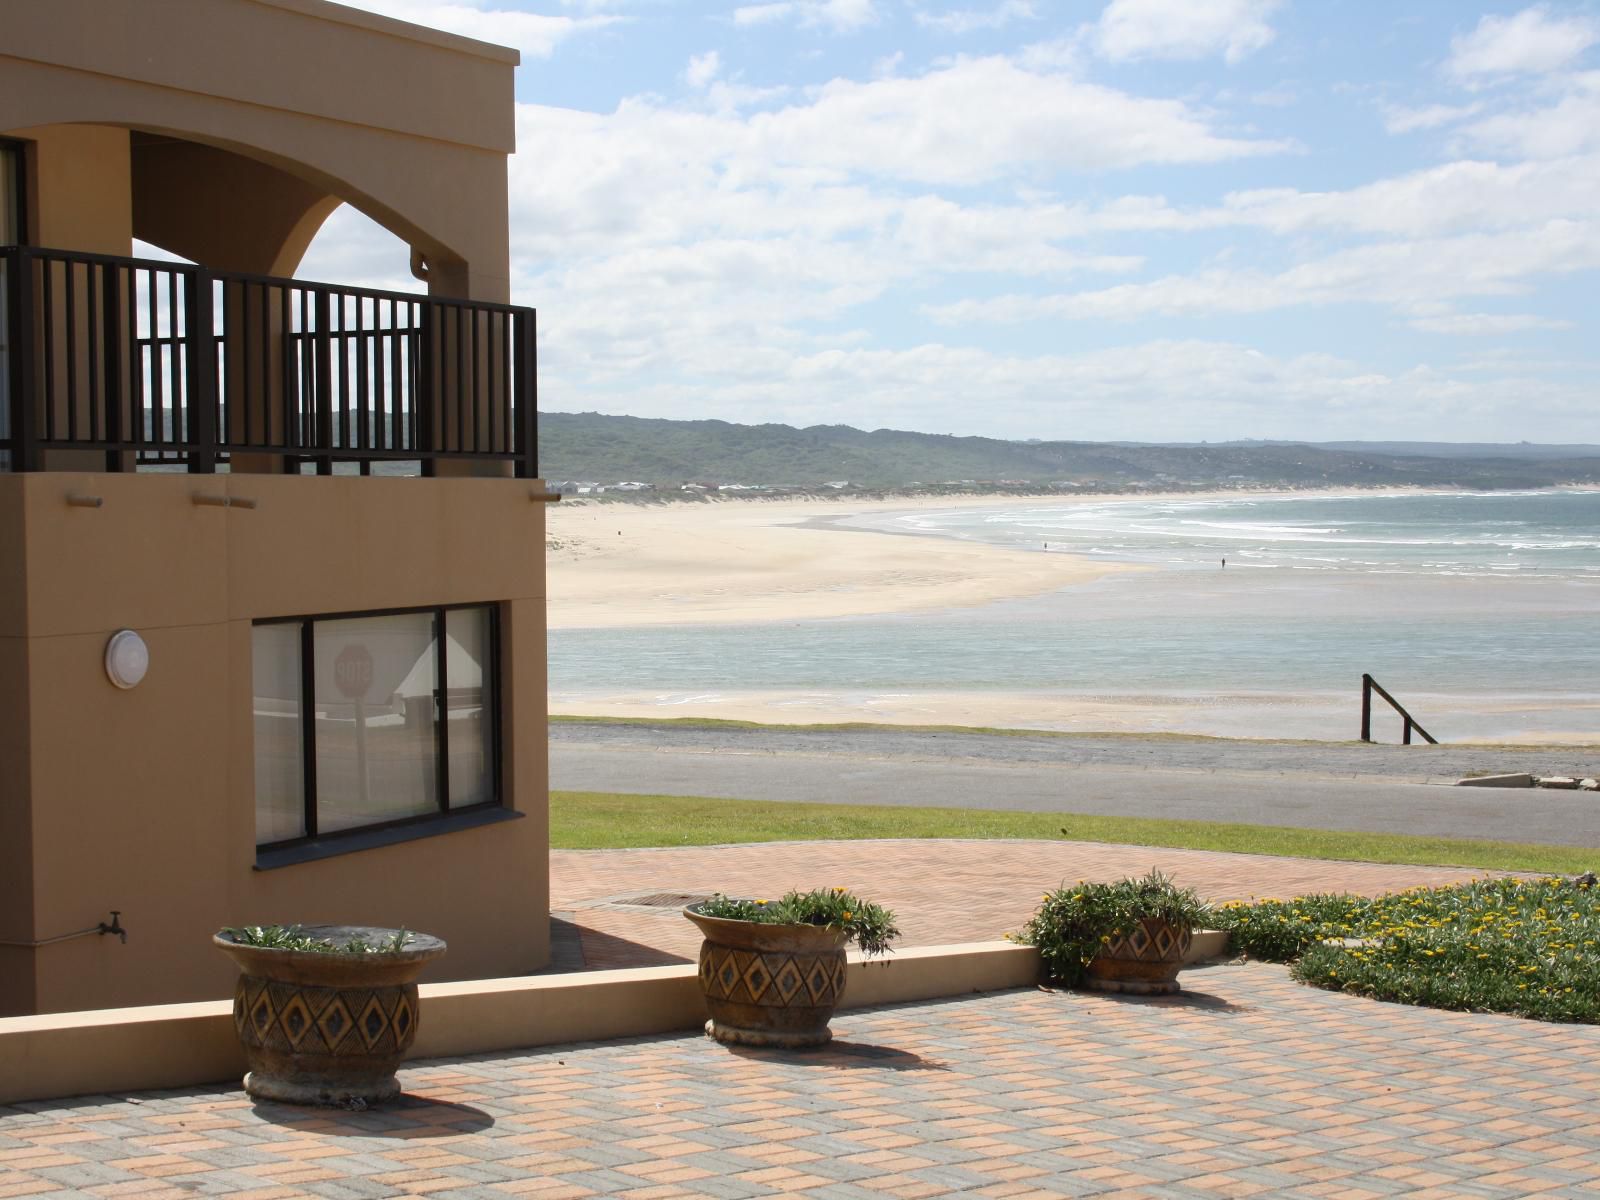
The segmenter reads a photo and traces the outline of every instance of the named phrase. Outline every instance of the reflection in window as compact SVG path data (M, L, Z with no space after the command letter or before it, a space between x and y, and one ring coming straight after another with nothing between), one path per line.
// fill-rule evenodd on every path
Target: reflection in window
M371 618L312 622L315 669L317 832L321 834L435 812L439 809L438 741L435 731L435 613L411 613Z
M404 612L354 618L321 618L257 624L254 639L257 818L257 844L265 845L423 818L450 810L498 803L496 760L498 713L494 660L495 612L490 606Z
M261 843L285 841L305 836L304 771L302 739L300 627L296 624L272 624L253 627L253 672L256 806L257 841Z

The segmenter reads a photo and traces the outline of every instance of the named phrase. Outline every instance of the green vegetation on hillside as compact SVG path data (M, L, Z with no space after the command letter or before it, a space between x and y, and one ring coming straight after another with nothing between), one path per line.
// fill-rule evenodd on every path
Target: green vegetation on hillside
M1386 454L1298 444L1132 445L1067 441L1027 442L833 426L795 427L546 412L539 415L540 470L547 480L634 481L677 487L685 482L732 483L815 488L831 481L848 481L854 489L947 489L984 485L1000 489L1047 491L1072 485L1089 490L1114 490L1139 486L1175 487L1456 486L1479 488L1526 488L1573 482L1600 482L1600 458L1447 457L1436 454Z

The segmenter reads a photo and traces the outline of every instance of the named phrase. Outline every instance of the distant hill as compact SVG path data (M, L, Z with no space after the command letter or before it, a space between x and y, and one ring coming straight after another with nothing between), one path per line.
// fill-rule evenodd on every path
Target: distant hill
M1600 483L1600 448L1589 447L1488 447L1426 443L1321 444L1262 442L1178 445L1004 440L834 426L741 425L720 421L681 421L583 413L543 412L539 416L540 472L549 480L637 481L675 488L686 482L813 488L845 480L856 490L909 490L980 486L1003 490L1051 490L1069 486L1107 491L1150 486L1455 486L1490 489L1541 487L1564 483Z
M1347 451L1360 454L1376 454L1392 456L1418 456L1462 459L1495 458L1564 460L1580 457L1600 457L1600 444L1490 443L1414 442L1398 441L1336 441L1332 442L1300 443L1320 448ZM1296 443L1252 440L1222 443L1231 446L1282 446Z

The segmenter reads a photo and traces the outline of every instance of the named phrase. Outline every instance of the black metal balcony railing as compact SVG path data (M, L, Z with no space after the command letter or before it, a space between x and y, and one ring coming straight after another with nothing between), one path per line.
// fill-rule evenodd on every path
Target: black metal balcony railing
M417 463L421 474L432 475L441 460L505 461L523 478L537 475L535 313L528 308L207 270L193 265L5 245L0 256L0 469L27 471L50 467L57 451L104 452L106 470L177 467L204 474L239 455L269 456L265 469L333 473L335 463L355 463L365 475L378 463Z

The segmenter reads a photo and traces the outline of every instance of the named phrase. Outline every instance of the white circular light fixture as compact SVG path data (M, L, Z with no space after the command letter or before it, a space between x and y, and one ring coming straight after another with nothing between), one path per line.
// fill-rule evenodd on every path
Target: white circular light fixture
M149 665L149 649L143 638L136 632L130 629L122 629L113 634L107 643L104 661L107 676L116 687L123 689L131 689L140 683L146 675Z

